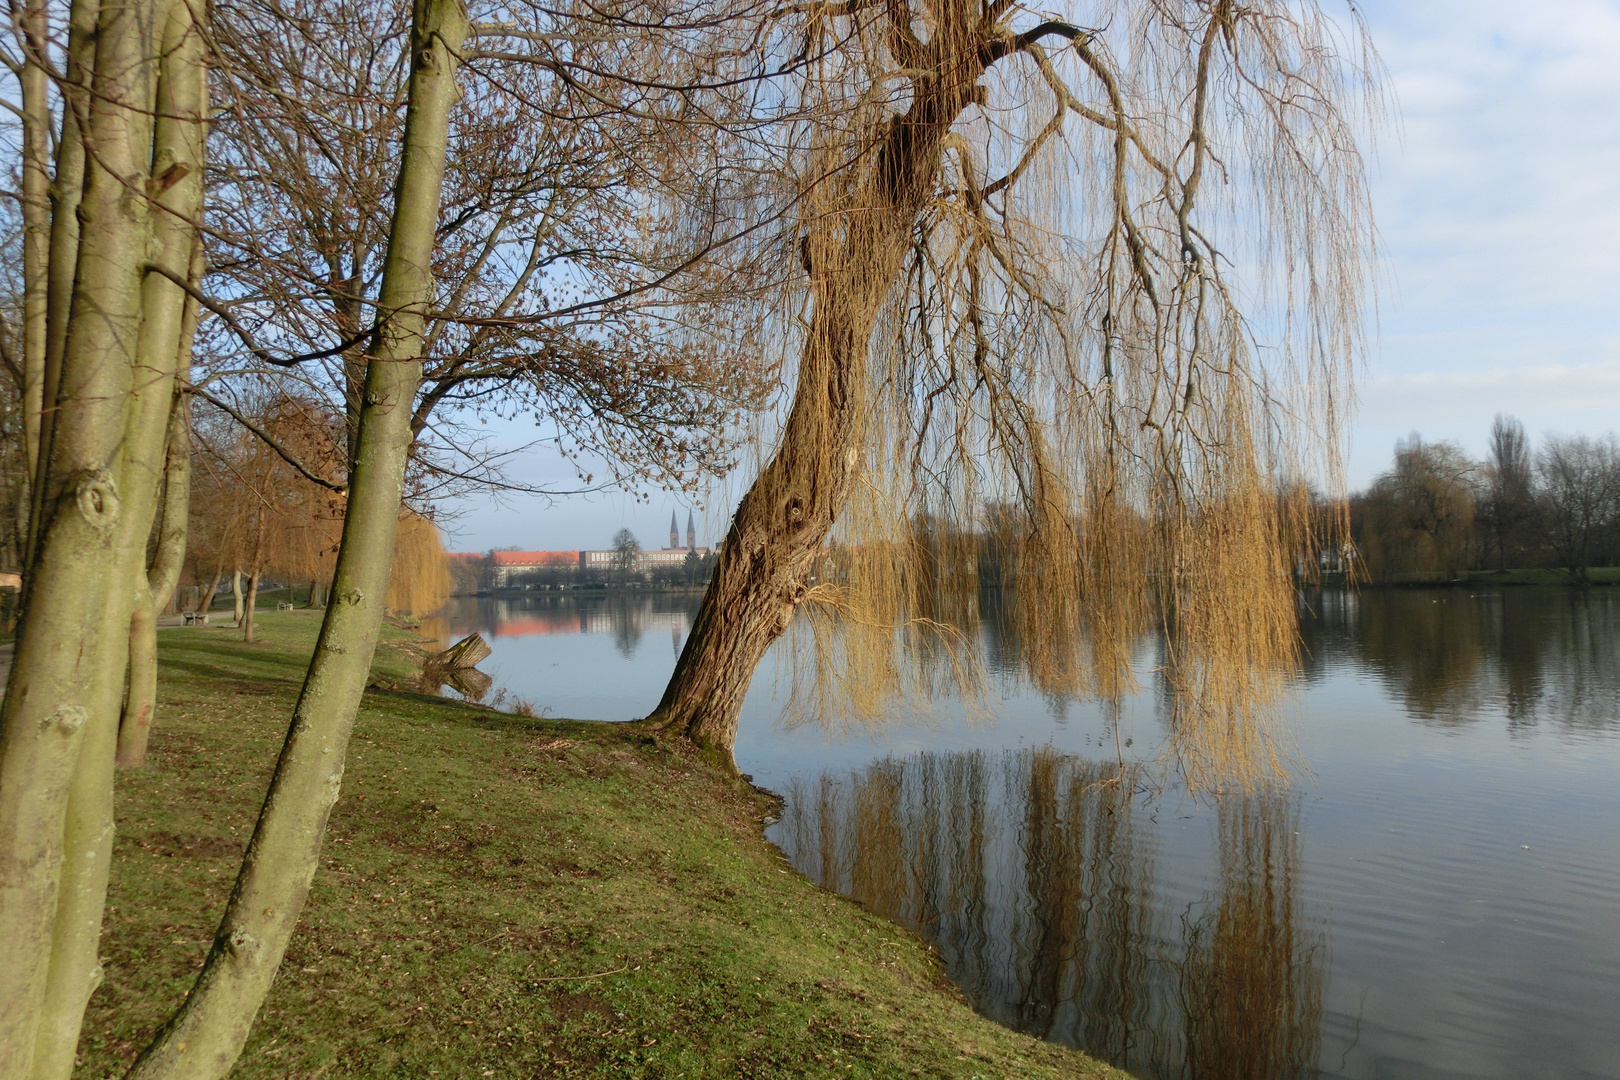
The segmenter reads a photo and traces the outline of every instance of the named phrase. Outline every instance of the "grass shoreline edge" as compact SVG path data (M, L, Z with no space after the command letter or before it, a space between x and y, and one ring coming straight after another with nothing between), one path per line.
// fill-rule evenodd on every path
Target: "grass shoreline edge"
M233 1077L1124 1077L1085 1056L1003 1028L969 1010L922 939L797 875L761 832L777 797L702 763L696 754L611 723L522 718L399 689L367 691L344 785L302 925ZM183 995L205 953L277 751L315 632L313 612L261 614L262 643L246 647L226 628L179 628L160 632L160 707L149 767L120 777L118 835L102 950L107 977L90 1004L76 1077L115 1077ZM382 683L402 683L411 675L406 633L390 630L376 666Z

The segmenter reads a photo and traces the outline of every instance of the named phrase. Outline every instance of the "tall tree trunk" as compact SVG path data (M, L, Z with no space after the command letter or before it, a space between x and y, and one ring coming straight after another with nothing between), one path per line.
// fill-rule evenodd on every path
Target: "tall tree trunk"
M40 1021L50 1001L88 995L88 985L71 985L91 909L99 932L99 903L81 904L86 875L94 877L106 856L95 848L103 802L110 811L110 774L117 701L105 701L103 669L123 661L131 590L117 587L121 554L132 530L145 539L151 518L141 519L139 483L124 486L121 465L141 433L131 430L138 408L137 353L142 313L142 271L150 239L146 201L128 194L144 190L151 158L151 2L132 0L103 10L96 31L98 61L88 127L96 145L78 210L82 225L70 323L61 362L55 427L46 457L28 599L0 718L0 1077L32 1077L37 1037L55 1038ZM95 970L93 933L89 972ZM72 879L64 885L64 857Z
M113 573L105 595L89 727L71 788L64 843L65 858L32 1075L33 1080L69 1080L85 1007L101 975L98 951L113 839L113 774L129 654L130 627L137 606L151 614L146 555L167 458L186 295L168 276L151 271L149 262L183 280L190 270L198 239L196 224L201 214L206 73L203 36L193 24L189 0L133 4L136 61L146 118L130 150L144 173L139 179L147 194L140 248L133 252L139 319L130 383L127 390L125 432L115 463L114 482L122 497L120 526L114 530ZM101 16L101 50L125 13L107 4ZM92 218L84 215L80 281L88 272ZM84 205L88 207L98 171L93 167ZM129 202L126 185L120 185L123 202Z
M37 437L40 449L33 484L33 510L30 516L25 565L32 565L44 526L45 470L50 460L79 254L80 224L78 209L84 195L86 158L83 133L91 102L89 87L93 74L99 16L99 0L71 0L61 123L55 174L50 190L51 214L47 264L45 361L41 381L42 413Z
M233 601L234 622L240 628L244 615L243 595L241 585L241 571L239 567L233 569L231 592Z
M177 394L170 421L165 470L164 494L156 558L146 577L148 597L137 603L130 625L129 679L119 731L117 765L131 769L143 765L152 721L155 717L157 674L157 615L170 604L184 560L189 512L190 464L189 394ZM181 346L183 372L190 346L183 324ZM190 330L195 330L195 304L188 298Z
M386 316L368 372L358 443L334 584L334 593L266 800L209 956L187 1000L130 1071L131 1080L216 1080L235 1063L290 939L317 866L327 820L341 787L346 751L381 629L406 468L412 442L411 417L421 374L427 313L434 297L431 267L446 155L450 109L457 97L455 78L458 54L469 28L461 0L415 0L412 28L412 66L400 174L395 193L394 217L378 308Z
M735 768L732 753L741 706L753 674L770 645L786 630L807 592L810 568L847 500L851 479L862 455L868 398L869 350L878 315L901 269L910 233L932 187L941 140L970 98L979 69L941 63L940 76L927 84L906 115L894 119L875 155L867 182L858 185L838 213L826 214L807 234L805 248L810 267L815 310L800 362L794 401L774 455L739 504L693 628L659 705L643 723L651 730L688 737Z
M251 644L255 642L255 617L257 601L257 596L261 572L256 568L251 572L248 585L244 616L242 622L244 643Z
M40 456L40 423L44 408L43 387L45 366L51 214L49 152L51 117L48 75L44 66L47 43L47 14L44 0L28 0L20 12L24 55L19 84L22 119L21 204L23 223L24 332L23 409L25 451L30 487L38 473Z
M224 560L220 559L216 564L215 569L197 609L199 613L205 616L210 610L218 591L218 584L223 575Z

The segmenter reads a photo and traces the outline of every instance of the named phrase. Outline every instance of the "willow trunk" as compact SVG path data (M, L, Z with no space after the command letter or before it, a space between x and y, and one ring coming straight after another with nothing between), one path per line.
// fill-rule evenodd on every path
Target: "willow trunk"
M787 629L807 592L811 567L845 505L863 450L869 379L869 349L879 313L900 272L908 240L937 171L939 143L971 95L971 81L945 77L917 83L924 90L908 113L893 120L873 158L868 180L856 187L838 213L825 216L805 240L815 308L799 365L794 401L773 456L740 502L692 630L659 705L643 724L654 731L684 736L716 754L730 767L741 706L754 672L770 645Z
M328 817L340 791L347 748L380 633L412 434L411 415L420 381L428 311L434 298L431 266L448 142L449 113L456 99L457 56L470 27L460 0L415 0L412 24L412 67L394 217L378 306L382 317L375 355L369 360L347 508L331 599L267 797L209 955L186 1001L130 1070L130 1080L216 1080L230 1070L239 1055L292 935L318 863Z

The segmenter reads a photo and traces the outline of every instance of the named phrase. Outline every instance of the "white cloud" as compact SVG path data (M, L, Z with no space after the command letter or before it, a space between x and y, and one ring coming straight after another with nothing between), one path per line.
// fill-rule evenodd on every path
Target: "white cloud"
M1402 120L1400 132L1384 140L1375 168L1374 195L1390 283L1382 299L1380 334L1361 386L1362 407L1356 426L1350 479L1359 485L1386 464L1393 435L1415 430L1480 450L1495 412L1518 414L1534 430L1606 430L1620 425L1620 13L1618 0L1540 0L1533 4L1503 0L1380 0L1365 7L1374 39L1389 69Z

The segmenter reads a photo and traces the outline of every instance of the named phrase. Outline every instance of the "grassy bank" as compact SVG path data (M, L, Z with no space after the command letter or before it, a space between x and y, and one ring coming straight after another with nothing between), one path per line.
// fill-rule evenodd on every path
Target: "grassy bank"
M644 744L609 725L521 719L401 691L368 692L317 881L298 934L235 1074L239 1077L955 1077L1016 1078L1121 1076L1083 1057L1001 1029L966 1008L921 941L796 875L759 833L771 800L675 750ZM243 646L232 629L162 630L163 695L148 768L121 779L118 838L103 949L107 978L92 1000L78 1076L113 1076L180 999L203 958L264 790L317 625L313 612L261 613L262 644ZM392 649L378 663L386 682L410 674L406 657Z

